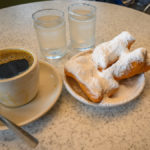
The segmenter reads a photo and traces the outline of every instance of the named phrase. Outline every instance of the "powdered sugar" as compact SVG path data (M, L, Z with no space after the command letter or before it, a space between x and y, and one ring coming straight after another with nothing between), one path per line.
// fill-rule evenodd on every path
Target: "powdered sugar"
M112 65L112 66L102 72L105 74L105 75L110 73L111 74L115 77L117 77L117 78L123 75L127 72L131 70L132 69L131 66L132 68L131 64L134 62L144 62L145 60L146 53L146 49L144 48L139 48L131 52L126 52L122 53L118 61Z
M102 94L102 90L100 82L101 79L98 77L98 73L97 69L95 69L93 61L91 59L91 55L88 54L83 56L82 55L74 58L68 61L65 66L65 69L69 72L76 76L77 79L88 88L91 92L92 94L93 92L96 97L97 97Z
M93 51L82 52L75 56L66 63L65 68L68 72L72 73L80 82L88 88L92 95L94 95L96 99L97 98L103 94L108 94L109 92L119 88L119 83L114 79L120 77L128 72L132 71L132 63L136 62L138 63L142 62L144 64L147 59L146 56L147 56L147 52L145 48L139 48L131 52L130 52L128 48L130 44L134 41L134 39L128 32L124 32L112 40L109 44L107 42L103 43L99 46L101 48L99 49L97 48ZM100 65L105 68L110 62L114 61L114 57L115 58L119 59L109 67L106 69L101 71L101 73L98 69L99 64Z
M119 87L119 85L112 77L108 79L99 72L95 66L95 65L91 57L91 53L85 53L85 55L80 55L77 57L75 57L67 62L65 66L65 68L66 70L74 75L75 75L76 78L90 90L91 94L95 95L95 98L97 98L103 94L101 93L106 93L111 90Z
M125 31L123 32L110 41L108 42L103 43L97 46L94 50L93 55L92 53L92 58L96 65L96 66L104 69L108 67L108 66L116 61L119 57L122 52L126 51L130 44L131 45L135 40L131 35L131 34Z

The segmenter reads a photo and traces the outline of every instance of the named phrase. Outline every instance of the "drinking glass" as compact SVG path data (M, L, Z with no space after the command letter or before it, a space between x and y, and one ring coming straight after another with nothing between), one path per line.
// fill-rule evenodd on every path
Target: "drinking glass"
M32 15L33 21L34 21L34 25L37 35L40 47L40 49L44 56L48 59L55 59L60 58L65 55L66 47L66 32L65 27L64 12L60 10L54 9L44 9L36 12Z
M76 4L71 4L68 8L68 9L69 27L70 31L71 47L77 49L81 51L88 50L94 47L95 45L95 33L96 15L96 7L92 5L84 3L74 3Z

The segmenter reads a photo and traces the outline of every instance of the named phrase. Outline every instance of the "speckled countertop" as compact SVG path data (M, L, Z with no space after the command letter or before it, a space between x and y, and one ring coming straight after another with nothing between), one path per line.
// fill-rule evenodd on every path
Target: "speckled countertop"
M144 91L137 99L125 105L116 108L102 109L87 106L75 100L64 88L58 101L52 109L45 115L39 119L23 127L39 139L40 143L36 148L36 150L150 150L150 79L150 73L146 73L146 85ZM150 51L150 16L146 14L127 8L114 5L97 2L88 2L97 6L97 18L96 41L98 43L109 40L116 35L125 30L129 31L136 38L136 42L132 48L144 46L146 48ZM67 7L70 2L58 1L50 1L48 2L40 2L16 6L3 9L0 10L0 48L7 47L23 47L31 49L41 57L34 29L33 30L31 14L37 10L44 8L55 8L62 9L67 12ZM27 146L9 130L0 131L0 150L28 150L31 149ZM67 59L77 52L68 49L68 54L62 59L55 62L49 62L55 65L62 74L63 65ZM67 28L68 30L68 23Z

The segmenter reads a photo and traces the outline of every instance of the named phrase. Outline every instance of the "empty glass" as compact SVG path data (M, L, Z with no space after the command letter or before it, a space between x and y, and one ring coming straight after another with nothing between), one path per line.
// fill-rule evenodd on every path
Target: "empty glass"
M37 36L38 38L41 51L46 58L51 59L55 59L60 58L65 55L66 45L66 34L65 27L64 12L61 11L56 9L44 9L36 12L32 15L34 22L34 26L36 30Z
M92 5L84 3L77 3L69 6L68 10L69 24L70 34L71 44L72 48L73 48L77 49L81 51L88 50L94 47L95 45L95 32L96 14L96 7Z

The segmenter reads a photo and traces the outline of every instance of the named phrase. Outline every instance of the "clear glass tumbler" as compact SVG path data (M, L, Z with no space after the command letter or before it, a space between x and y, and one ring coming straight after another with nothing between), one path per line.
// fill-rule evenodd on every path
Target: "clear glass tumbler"
M68 8L69 26L70 31L71 47L77 49L81 51L88 50L94 47L95 45L95 33L96 15L96 7L92 5L84 3L74 3L76 4L71 4Z
M65 55L66 45L66 32L65 27L64 12L61 11L56 9L45 9L35 12L32 16L32 17L34 21L34 25L37 35L41 51L46 58L49 59L55 59L60 58Z

